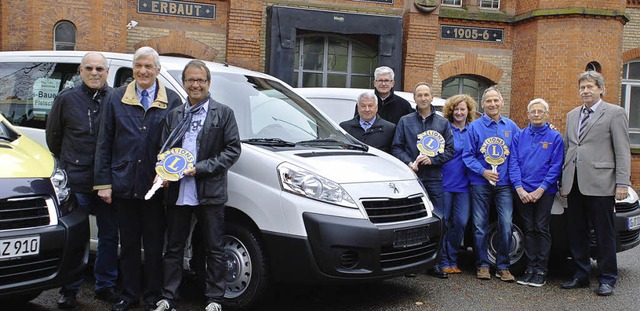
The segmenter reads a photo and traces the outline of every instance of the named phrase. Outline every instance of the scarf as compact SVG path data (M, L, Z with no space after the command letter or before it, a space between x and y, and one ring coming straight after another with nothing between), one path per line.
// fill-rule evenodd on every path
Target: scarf
M178 124L170 134L160 150L160 154L173 147L183 138L189 128L189 123L190 125L192 119L193 113L197 112L210 98L210 93L208 93L206 97L201 101L192 106L188 97L187 100L186 107L184 111L184 117Z

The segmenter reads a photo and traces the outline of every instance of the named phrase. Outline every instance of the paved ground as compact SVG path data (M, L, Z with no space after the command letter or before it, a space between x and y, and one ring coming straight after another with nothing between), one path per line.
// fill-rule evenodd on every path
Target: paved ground
M312 311L347 310L351 311L414 310L597 310L638 310L637 295L640 284L640 247L619 254L618 261L620 278L617 285L615 295L610 297L598 297L593 292L597 283L593 277L591 289L561 290L558 285L568 277L566 268L554 267L547 285L537 288L502 282L494 278L489 281L476 280L470 252L462 256L464 273L442 280L421 274L413 278L404 277L366 285L329 287L290 285L279 285L256 310L277 311L289 310ZM44 293L25 308L20 308L19 311L48 311L55 310L56 289ZM75 310L110 310L109 305L92 299L92 286L85 284L82 289L79 298L81 305ZM190 283L186 286L187 297L180 304L180 311L203 310L204 303ZM0 306L0 310L12 310L4 306Z

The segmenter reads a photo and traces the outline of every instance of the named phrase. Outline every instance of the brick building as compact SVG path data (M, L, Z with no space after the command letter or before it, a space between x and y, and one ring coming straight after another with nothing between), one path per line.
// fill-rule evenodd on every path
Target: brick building
M60 49L93 50L132 53L138 47L147 45L155 48L160 54L182 56L218 61L269 73L295 86L371 87L373 67L386 64L396 71L396 88L410 91L418 81L432 83L435 94L444 97L463 92L478 98L486 87L497 83L505 98L505 113L522 126L526 124L526 105L532 98L543 97L552 105L551 121L563 131L566 113L581 102L577 94L576 76L587 68L596 69L605 76L607 84L606 101L623 105L629 114L633 157L632 182L637 190L640 183L640 0L317 0L208 0L181 1L165 0L1 0L0 5L0 50L41 50Z

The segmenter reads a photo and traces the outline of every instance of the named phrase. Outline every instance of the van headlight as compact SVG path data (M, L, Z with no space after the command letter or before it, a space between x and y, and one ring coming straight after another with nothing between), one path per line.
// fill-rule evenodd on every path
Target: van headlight
M346 191L337 183L294 165L287 163L281 163L277 169L283 190L313 199L350 208L357 208L356 204Z
M63 202L68 198L70 193L70 189L67 184L68 179L65 171L56 165L56 167L53 174L50 178L54 189L56 193L59 204Z

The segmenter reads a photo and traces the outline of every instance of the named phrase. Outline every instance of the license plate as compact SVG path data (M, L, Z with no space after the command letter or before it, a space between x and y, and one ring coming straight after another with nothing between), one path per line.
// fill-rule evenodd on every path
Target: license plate
M640 216L633 216L635 217L630 217L628 220L628 230L635 230L639 228L640 228Z
M0 240L0 260L13 258L15 257L19 257L35 255L39 254L40 240L40 236L28 236L26 237L17 238L11 239L4 239Z
M394 232L394 242L393 244L394 248L403 248L415 246L425 243L429 242L430 238L428 234L428 227L418 227L414 228L402 230L398 230Z

